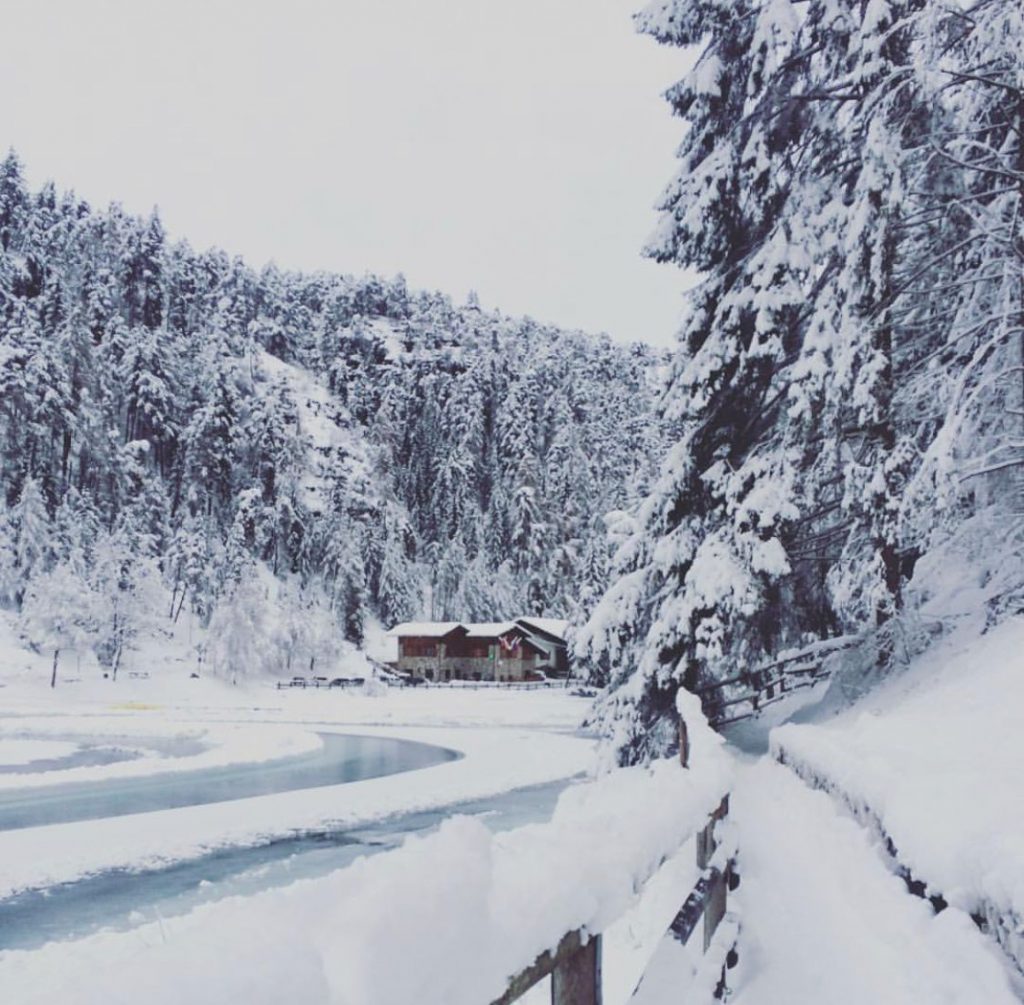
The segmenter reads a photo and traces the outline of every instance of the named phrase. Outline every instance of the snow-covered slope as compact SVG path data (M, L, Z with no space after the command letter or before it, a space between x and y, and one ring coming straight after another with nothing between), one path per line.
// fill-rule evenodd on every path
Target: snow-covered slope
M350 483L364 486L366 491L372 491L371 451L363 430L354 420L348 410L313 373L283 361L262 349L256 355L258 371L266 380L283 383L297 409L303 462L299 466L303 472L301 483L305 502L311 513L323 513L331 503L327 497L329 473L343 471Z
M772 752L810 782L832 791L866 823L880 829L889 840L900 864L951 904L984 918L995 936L1024 968L1024 811L1022 703L1024 699L1024 618L1012 618L982 637L968 632L928 652L905 674L889 681L853 708L823 723L787 724L772 732Z

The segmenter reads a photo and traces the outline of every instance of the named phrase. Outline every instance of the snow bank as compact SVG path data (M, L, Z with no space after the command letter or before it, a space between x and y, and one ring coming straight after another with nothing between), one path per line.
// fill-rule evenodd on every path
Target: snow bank
M308 754L322 749L323 743L316 733L292 726L221 724L201 726L170 722L140 716L133 719L130 725L122 718L91 717L87 720L58 717L0 718L0 765L15 764L3 757L4 744L40 744L78 749L80 743L58 744L55 738L74 736L77 740L107 740L116 745L129 747L136 758L107 764L74 767L27 773L0 772L0 790L20 789L75 782L145 777L234 765L260 763ZM199 748L197 752L178 756L162 756L152 745L154 740L186 741Z
M562 798L550 823L492 836L480 822L464 819L451 820L434 838L417 843L399 860L368 860L346 880L361 909L353 912L350 902L333 914L330 939L322 937L326 969L336 1001L385 1005L416 1000L429 989L427 999L455 1005L485 1002L500 996L511 977L574 928L600 932L635 902L639 890L666 857L702 825L729 785L725 771L686 772L671 760L648 769L621 769L591 784L572 787ZM343 955L328 952L336 934L347 948ZM395 910L409 895L418 905L414 912ZM395 952L408 966L397 968L387 966ZM459 876L457 893L450 879Z
M568 931L581 926L598 932L636 902L639 890L659 865L701 826L729 786L731 762L721 750L714 750L699 770L684 770L674 760L618 771L566 790L550 822L493 835L479 820L455 817L429 837L411 839L398 851L365 859L324 879L248 897L220 901L180 918L122 935L106 933L31 953L6 953L0 961L0 983L21 1002L61 1001L67 1005L193 1002L330 1002L339 1005L406 1005L413 1001L443 1002L447 1005L478 1005L500 996L508 980Z
M952 904L974 913L988 914L1006 948L1024 963L1024 942L1019 927L1024 915L1024 802L1021 779L1024 751L1020 706L1024 695L1024 619L1015 617L984 636L951 643L926 655L904 676L891 682L865 702L824 725L786 725L772 732L772 752L809 780L834 791L863 815L873 817L893 842L898 860L934 892L939 892Z

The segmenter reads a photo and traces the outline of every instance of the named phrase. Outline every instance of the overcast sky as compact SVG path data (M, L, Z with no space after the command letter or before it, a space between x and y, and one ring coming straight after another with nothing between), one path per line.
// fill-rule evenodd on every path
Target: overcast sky
M157 205L171 237L186 237L197 249L217 245L259 266L272 259L285 268L405 273L411 286L443 289L459 301L474 287L485 306L630 339L672 344L684 278L677 270L641 259L639 249L656 222L653 204L673 171L673 151L682 134L660 93L685 71L686 55L634 34L629 17L638 0L9 0L3 5L4 54L0 64L0 144L18 149L33 187L49 178L100 206L114 199L140 214Z

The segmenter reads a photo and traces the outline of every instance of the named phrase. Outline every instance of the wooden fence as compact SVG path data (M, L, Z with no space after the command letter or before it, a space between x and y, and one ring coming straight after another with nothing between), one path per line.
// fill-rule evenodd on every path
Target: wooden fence
M839 652L853 648L863 642L862 635L850 635L820 641L802 649L788 652L770 662L723 680L714 682L698 690L704 712L711 726L715 729L756 716L768 706L799 690L813 686L829 676L831 670L825 665L828 658ZM734 694L731 689L739 690L740 694Z
M706 953L721 922L726 917L728 893L739 885L735 848L720 844L715 825L728 818L729 796L725 793L720 804L696 836L696 861L700 876L669 925L665 935L687 945L698 927L702 927L702 952ZM565 933L555 948L544 953L511 980L505 993L491 1005L510 1005L545 978L551 976L551 1005L602 1005L602 934L579 929ZM738 960L734 938L727 949L714 992L714 998L720 998L725 991L726 973ZM680 758L684 769L689 767L689 746L685 723L680 724Z
M427 681L415 686L425 688L435 688L454 690L493 690L497 689L514 690L532 690L563 689L573 686L580 686L580 681L568 678L551 678L541 681L468 681L464 680L452 681Z
M419 689L476 690L534 690L563 689L581 686L580 681L566 678L554 678L543 681L424 681L415 685L401 681L381 678L381 682L390 687L414 687ZM344 689L362 686L366 679L362 678L337 678L332 681L314 678L295 679L274 682L276 690L301 689Z

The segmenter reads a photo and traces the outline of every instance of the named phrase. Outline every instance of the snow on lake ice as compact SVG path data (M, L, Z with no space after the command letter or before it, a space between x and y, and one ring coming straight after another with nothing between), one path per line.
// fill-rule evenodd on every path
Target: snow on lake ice
M11 767L26 766L38 761L51 761L68 757L78 750L78 744L53 740L18 739L0 739L0 773Z

